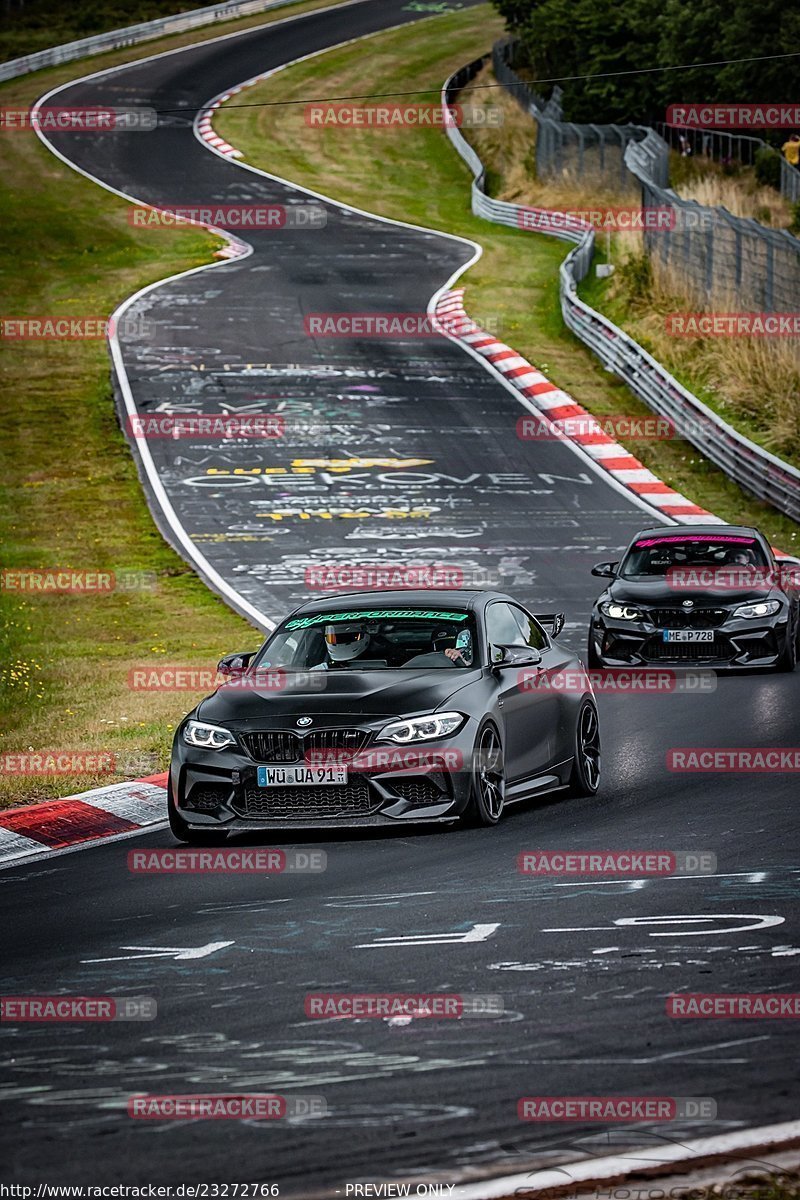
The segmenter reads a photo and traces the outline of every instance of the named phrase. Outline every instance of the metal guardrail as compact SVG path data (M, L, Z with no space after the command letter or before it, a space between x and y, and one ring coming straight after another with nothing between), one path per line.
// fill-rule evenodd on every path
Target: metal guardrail
M140 23L46 49L0 64L0 82L38 70L110 50L135 45L159 36L182 32L216 22L253 14L290 4L294 0L231 0L230 3L219 4Z
M445 128L451 143L472 172L472 213L492 222L516 228L530 228L575 244L560 266L560 302L565 323L575 335L653 411L671 420L679 433L740 486L795 520L800 522L800 471L740 434L687 389L633 339L577 296L577 284L588 275L593 257L595 237L593 228L579 221L565 223L563 214L493 199L485 194L485 169L479 157L460 132L454 119L447 120L447 110L459 92L475 77L490 57L486 55L455 72L444 84L441 99L445 112Z
M672 212L669 226L643 232L646 253L675 269L696 295L721 299L727 305L733 297L738 307L754 311L795 312L800 304L800 240L784 229L773 229L752 219L736 216L721 205L707 206L682 197L669 187L669 145L683 142L689 151L694 144L712 155L725 149L752 162L760 149L770 149L762 139L745 135L680 130L669 126L601 125L564 122L561 118L561 94L558 88L547 107L513 67L516 42L502 38L493 46L492 59L496 79L536 122L536 174L541 180L553 175L562 182L581 181L595 187L601 182L620 192L636 191L644 207ZM785 197L800 194L800 173L773 150L780 167L781 188Z

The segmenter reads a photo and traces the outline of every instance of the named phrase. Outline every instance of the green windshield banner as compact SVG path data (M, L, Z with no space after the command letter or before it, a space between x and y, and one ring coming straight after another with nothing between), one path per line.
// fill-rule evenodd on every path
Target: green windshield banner
M285 629L292 630L340 621L349 621L409 618L427 620L439 620L461 622L466 621L468 614L464 613L430 610L408 609L378 609L376 610L359 610L341 613L324 613L292 619L286 623Z

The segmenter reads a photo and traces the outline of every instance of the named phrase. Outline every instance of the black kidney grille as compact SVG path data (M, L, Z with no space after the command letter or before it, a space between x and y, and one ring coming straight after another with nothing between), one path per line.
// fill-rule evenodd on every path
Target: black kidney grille
M242 739L249 754L256 760L273 763L292 763L300 761L302 757L301 742L298 736L292 733L283 731L264 731L241 735Z
M242 734L242 740L248 752L255 760L265 763L300 763L311 754L324 754L334 752L357 753L365 744L370 734L362 730L344 728L314 731L304 735L288 731L263 731Z

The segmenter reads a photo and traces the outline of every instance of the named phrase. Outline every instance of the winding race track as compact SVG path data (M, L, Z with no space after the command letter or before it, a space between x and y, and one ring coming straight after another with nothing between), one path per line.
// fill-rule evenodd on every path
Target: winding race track
M0 874L6 994L152 995L158 1002L157 1020L85 1026L9 1025L3 1036L4 1157L8 1182L273 1182L287 1195L329 1194L355 1180L410 1177L458 1182L464 1171L511 1172L604 1147L604 1125L520 1122L516 1102L525 1095L713 1097L718 1119L635 1125L625 1138L640 1145L790 1119L798 1027L790 1020L678 1020L665 1015L668 993L793 991L800 953L796 781L791 774L675 774L665 764L670 746L792 746L796 741L800 675L721 678L713 694L601 695L605 783L596 801L554 799L513 809L496 830L348 834L341 842L317 834L269 843L328 855L325 873L203 876L133 875L126 866L129 849L173 845L167 830L12 869ZM566 610L568 642L583 648L590 604L600 587L588 570L654 519L565 443L518 440L514 426L525 410L489 371L449 340L314 340L304 332L305 315L333 311L424 313L430 300L475 254L472 244L349 211L214 155L193 133L193 119L210 98L257 74L322 48L419 17L399 0L368 1L191 47L72 84L48 102L68 105L147 104L168 115L148 134L61 135L52 145L68 161L113 189L151 205L256 202L325 207L326 225L246 234L252 253L157 285L130 305L119 345L122 391L143 415L179 404L190 412L281 413L286 433L272 442L132 441L159 525L213 586L265 628L309 594L307 568L332 563L451 563L478 579L481 570L538 611ZM518 874L516 855L534 848L702 850L717 854L717 875L577 882ZM401 1022L308 1020L305 993L460 991L501 996L503 1017ZM128 1095L223 1092L325 1097L326 1118L271 1121L136 1121L126 1115Z

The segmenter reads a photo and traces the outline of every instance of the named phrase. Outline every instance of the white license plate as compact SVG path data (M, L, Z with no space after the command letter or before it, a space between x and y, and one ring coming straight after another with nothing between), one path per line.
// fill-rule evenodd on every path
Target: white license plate
M346 766L319 766L299 765L297 766L262 766L257 768L257 782L259 787L282 786L304 786L337 785L348 784L348 770Z
M663 642L698 643L706 643L713 642L714 635L712 630L663 630Z

